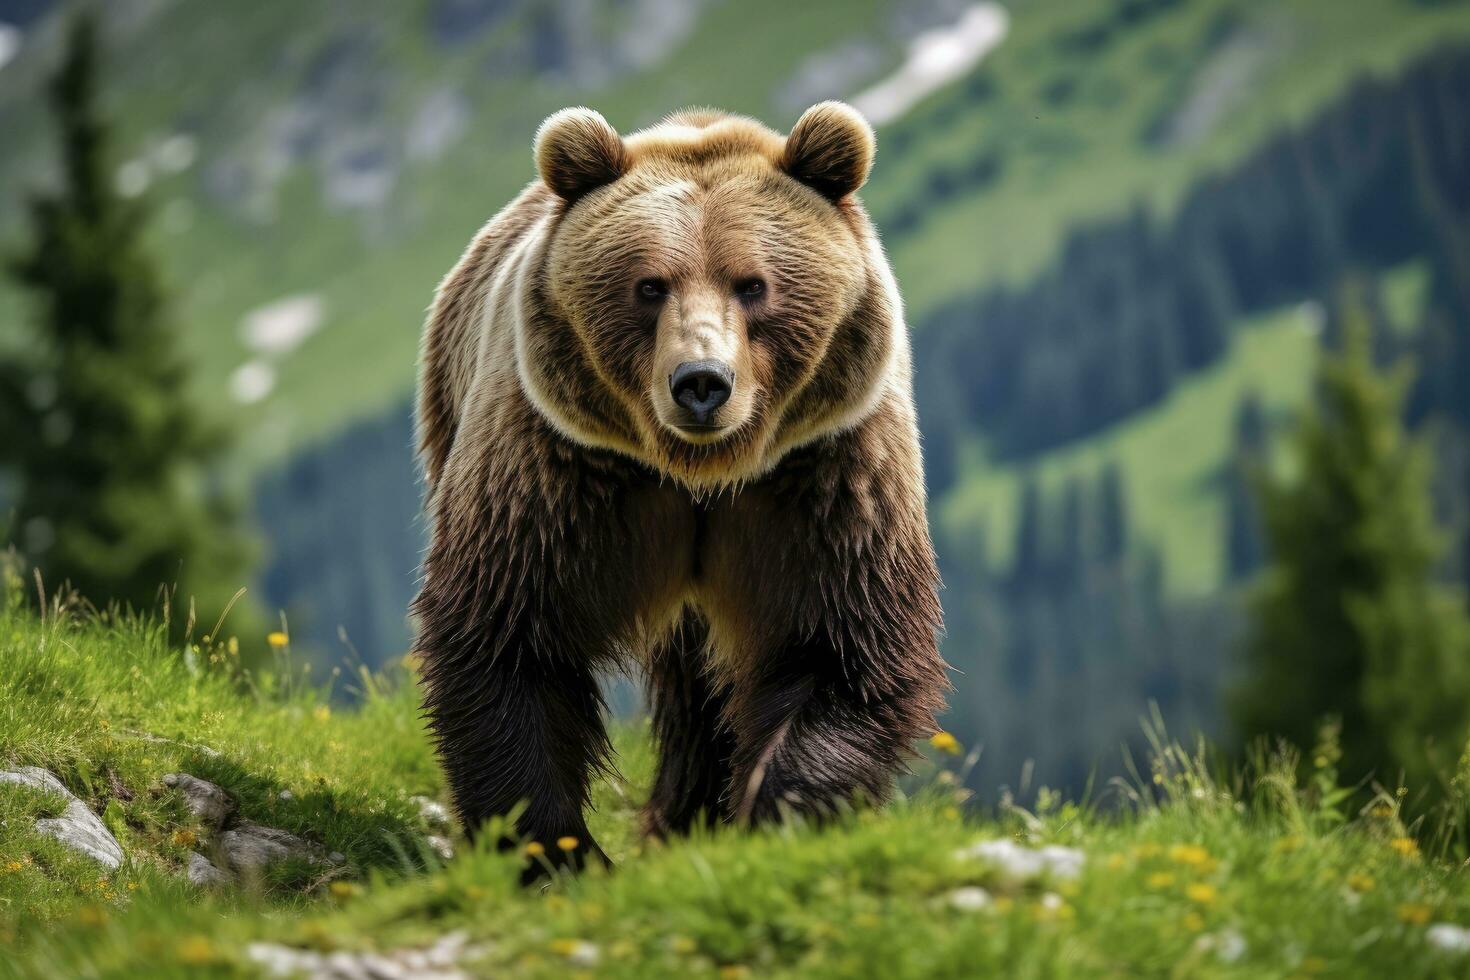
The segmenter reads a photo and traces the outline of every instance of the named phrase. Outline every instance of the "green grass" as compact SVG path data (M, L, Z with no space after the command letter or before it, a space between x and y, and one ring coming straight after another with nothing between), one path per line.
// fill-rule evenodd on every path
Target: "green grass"
M466 932L472 950L463 966L480 976L557 977L576 971L612 977L765 976L1443 976L1468 965L1426 941L1429 923L1470 923L1466 872L1444 857L1445 838L1422 832L1423 852L1410 843L1391 796L1357 820L1341 816L1327 770L1299 787L1292 762L1259 763L1252 777L1220 782L1196 757L1161 745L1149 777L1111 795L1118 808L1063 803L1044 791L1035 810L967 811L952 757L929 751L900 801L884 811L853 813L827 829L725 830L666 846L640 843L631 832L651 763L645 731L635 724L616 733L623 776L598 783L595 830L620 867L528 891L513 884L522 857L466 848L446 865L429 856L410 795L442 791L407 672L354 679L367 690L359 710L331 708L321 689L240 670L226 640L184 653L144 623L50 615L44 623L12 602L0 616L0 765L45 765L101 813L118 834L130 859L111 874L31 831L32 818L56 809L57 802L27 791L0 791L0 976L249 976L248 944L263 940L311 950L381 951L424 945L454 929ZM245 816L299 832L348 857L337 871L290 867L239 889L211 893L187 885L178 873L196 826L161 778L180 769L218 782L236 797ZM956 852L988 838L1079 848L1086 861L1078 878L1024 877ZM961 905L970 888L983 888L991 901L979 910Z

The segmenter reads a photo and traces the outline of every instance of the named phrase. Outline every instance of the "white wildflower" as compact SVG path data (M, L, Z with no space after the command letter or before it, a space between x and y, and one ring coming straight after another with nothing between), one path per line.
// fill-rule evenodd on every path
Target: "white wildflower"
M1218 934L1216 941L1216 949L1218 958L1225 963L1235 963L1244 957L1248 948L1245 938L1237 929L1227 929Z
M947 898L948 902L953 908L963 911L977 911L988 907L993 902L990 893L982 888L974 886L969 886L956 889L950 892Z
M1018 879L1030 879L1046 874L1060 880L1070 880L1079 877L1085 862L1085 855L1081 850L1052 844L1037 850L1025 847L1009 839L998 839L980 842L955 852L957 860L985 860L1007 876Z
M1193 945L1197 952L1205 953L1214 950L1219 960L1227 964L1233 964L1243 958L1248 949L1246 941L1239 931L1232 929L1227 929L1215 934L1200 935Z
M1460 953L1470 952L1470 929L1448 923L1438 923L1429 927L1426 933L1426 941L1435 948L1446 951Z

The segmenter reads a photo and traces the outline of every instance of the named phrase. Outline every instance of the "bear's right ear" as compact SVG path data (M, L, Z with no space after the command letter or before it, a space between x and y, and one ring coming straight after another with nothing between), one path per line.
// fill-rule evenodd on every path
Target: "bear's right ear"
M542 180L558 195L569 202L596 188L612 182L623 174L625 162L625 152L621 138L609 123L596 111L583 107L574 107L557 111L542 123L535 136L535 159Z

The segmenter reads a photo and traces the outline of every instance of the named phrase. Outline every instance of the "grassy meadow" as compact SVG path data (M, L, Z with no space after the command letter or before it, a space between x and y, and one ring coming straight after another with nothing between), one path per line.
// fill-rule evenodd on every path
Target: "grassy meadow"
M1260 757L1236 777L1222 777L1198 754L1162 742L1129 782L1098 788L1089 801L1065 801L1043 789L1030 812L1008 804L983 814L967 806L962 776L974 757L942 736L926 748L897 803L882 812L855 812L826 829L721 830L669 845L645 844L633 832L653 760L644 728L636 722L616 730L620 773L597 783L594 831L619 867L525 891L514 883L525 856L473 849L456 837L457 856L444 862L434 853L416 796L442 798L442 783L418 714L411 662L380 676L344 669L325 679L289 668L287 636L274 670L243 669L226 626L181 649L158 626L126 617L75 614L52 605L43 620L13 600L0 616L0 768L47 767L104 819L128 857L111 872L31 829L35 817L54 815L61 801L28 789L0 786L0 976L254 976L265 970L262 949L351 954L431 947L451 936L459 969L473 975L528 977L957 976L1448 976L1470 969L1470 953L1454 950L1470 917L1459 822L1439 812L1411 827L1401 820L1401 798L1388 793L1357 814L1334 785L1330 742L1298 781L1296 760ZM344 857L331 867L291 861L242 882L209 890L189 884L181 870L206 833L163 778L178 771L216 782L236 799L241 817L297 833ZM361 706L345 710L331 694L356 687Z

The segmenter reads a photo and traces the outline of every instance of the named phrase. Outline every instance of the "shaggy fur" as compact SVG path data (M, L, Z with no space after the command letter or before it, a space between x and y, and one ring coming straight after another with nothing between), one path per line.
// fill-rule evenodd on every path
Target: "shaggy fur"
M581 842L569 860L602 859L583 822L590 774L608 760L595 672L639 659L645 664L662 756L644 826L649 834L682 833L699 820L767 821L789 811L821 816L856 798L882 801L913 740L931 733L947 679L935 644L940 621L901 303L876 235L855 197L873 161L873 133L850 107L828 102L806 112L787 138L745 118L693 110L623 139L594 111L571 108L549 118L536 137L539 178L484 228L440 287L424 332L418 425L434 534L416 603L428 714L460 815L469 830L522 804L515 833L548 844L565 835ZM729 367L735 381L712 426L690 426L670 388L678 364L713 359Z

